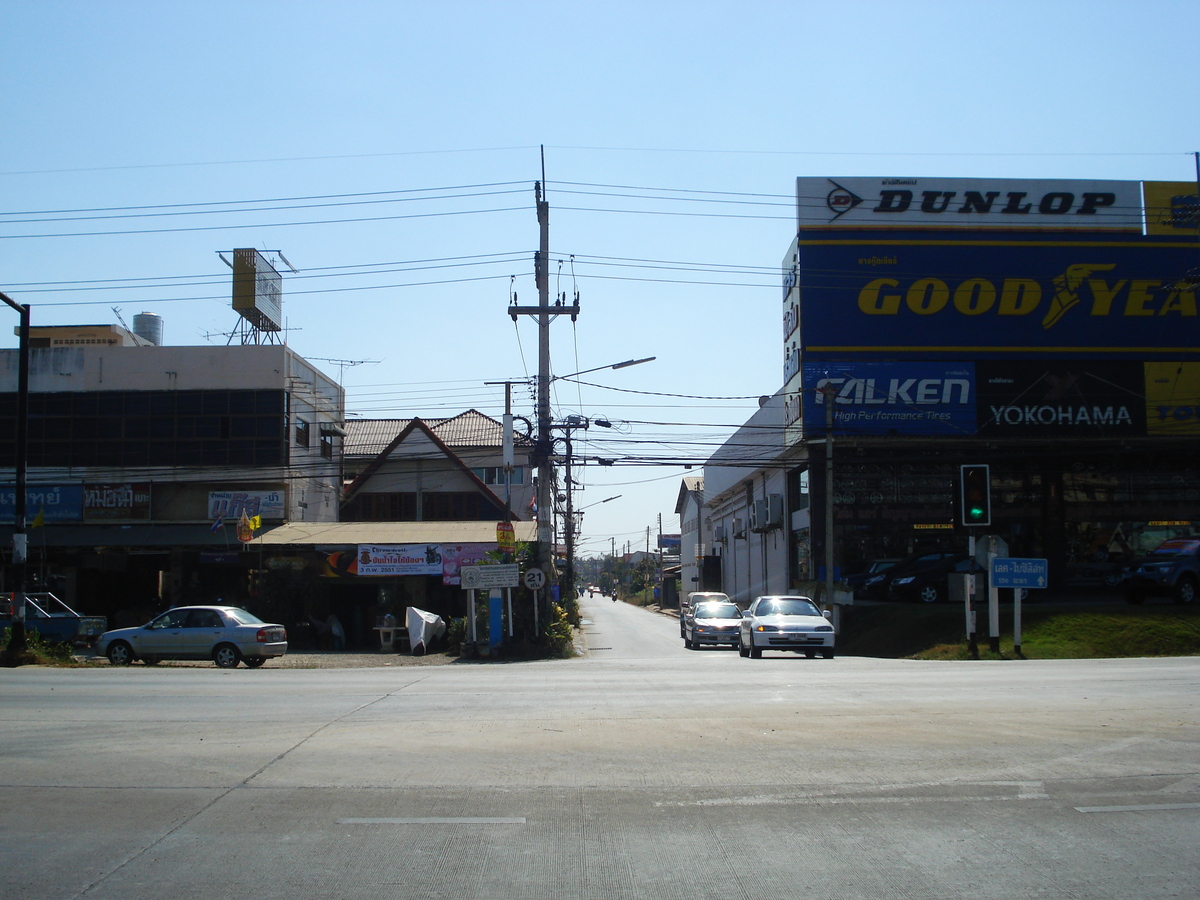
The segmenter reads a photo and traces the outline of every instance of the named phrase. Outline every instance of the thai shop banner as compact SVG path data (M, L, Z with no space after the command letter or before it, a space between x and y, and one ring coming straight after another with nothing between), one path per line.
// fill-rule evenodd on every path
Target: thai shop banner
M443 544L439 546L442 557L442 573L444 585L461 585L460 570L462 566L484 565L497 561L487 555L490 553L494 555L498 553L498 543L482 543Z
M358 545L357 575L364 576L442 575L444 563L440 545L434 544L414 544L410 545Z
M834 405L834 434L973 436L976 428L975 365L968 362L945 363L863 362L805 363L803 399L805 430L810 436L824 431L826 420L827 387L837 389Z
M79 522L83 516L83 484L67 484L63 485L26 485L26 522L31 523L41 514L43 522ZM0 487L0 521L10 524L14 521L16 510L16 487L10 484Z
M83 518L87 521L120 520L149 520L151 516L151 485L147 483L120 483L116 484L84 484L82 510Z
M284 518L284 495L282 491L226 491L208 493L209 518L213 520L220 518L233 520L240 519L243 513L250 518L257 516L265 518L280 519Z
M1125 361L981 361L976 364L979 434L986 437L1040 437L1143 436L1146 432L1145 380L1142 363Z
M1194 237L1187 241L1133 236L1119 240L1084 234L1071 241L1045 239L987 240L946 232L922 238L881 239L862 232L853 240L832 240L818 233L801 237L801 288L804 299L800 351L806 363L819 359L988 358L1192 360L1200 359L1200 321L1195 288L1182 280L1195 267L1200 247Z

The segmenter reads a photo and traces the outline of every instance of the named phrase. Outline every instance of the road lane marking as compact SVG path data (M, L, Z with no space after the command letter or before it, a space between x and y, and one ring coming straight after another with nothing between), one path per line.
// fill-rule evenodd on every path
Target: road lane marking
M1180 804L1160 804L1117 806L1083 807L1075 807L1076 811L1083 813L1115 812L1150 811L1179 810L1184 809L1200 809L1200 803L1182 803Z
M456 824L476 825L509 824L526 824L526 817L381 817L379 818L339 818L336 823L343 825L360 824L376 825L381 824L389 825Z

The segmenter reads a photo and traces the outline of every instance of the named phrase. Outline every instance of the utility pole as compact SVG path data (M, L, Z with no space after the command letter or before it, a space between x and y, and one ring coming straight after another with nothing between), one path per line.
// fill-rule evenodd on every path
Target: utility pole
M25 624L27 552L26 515L27 493L28 418L30 351L30 305L18 304L0 291L0 299L19 313L18 400L14 458L15 466L14 530L12 540L13 592L14 596L11 635L4 654L15 664L28 649Z
M539 366L537 380L537 432L535 454L538 472L538 482L536 494L539 550L538 559L545 573L554 573L553 491L555 476L553 462L554 441L551 428L549 387L551 382L549 325L553 317L568 313L574 322L579 312L578 300L568 307L561 302L551 307L549 295L549 204L545 197L544 147L542 153L542 180L535 183L535 201L539 232L539 249L535 256L535 279L539 304L535 307L509 306L509 314L516 322L518 314L536 316L539 330Z

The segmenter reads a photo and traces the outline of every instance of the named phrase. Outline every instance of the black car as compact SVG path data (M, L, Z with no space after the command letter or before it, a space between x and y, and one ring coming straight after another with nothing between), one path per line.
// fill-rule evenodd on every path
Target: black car
M865 586L870 579L887 571L899 563L900 559L878 559L870 562L864 571L846 576L844 582L854 593L856 597L866 597Z
M966 573L975 569L980 576L980 580L977 584L977 592L987 583L982 579L983 572L967 553L950 554L892 578L888 586L888 600L933 603L949 600L949 581L952 573Z
M956 556L961 557L966 555L953 551L927 551L904 559L879 574L869 577L855 595L878 601L889 599L889 587L895 579L906 577L931 565L937 564L947 558Z
M1122 586L1128 603L1140 604L1149 595L1159 595L1172 596L1178 604L1195 602L1200 584L1200 536L1173 538L1165 541L1147 556L1138 560L1126 572Z

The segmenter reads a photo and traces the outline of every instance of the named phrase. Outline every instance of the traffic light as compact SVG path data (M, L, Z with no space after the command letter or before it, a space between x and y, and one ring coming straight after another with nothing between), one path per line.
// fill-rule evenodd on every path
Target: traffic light
M987 526L991 524L991 515L990 474L988 465L960 465L960 513L962 524L966 526Z

